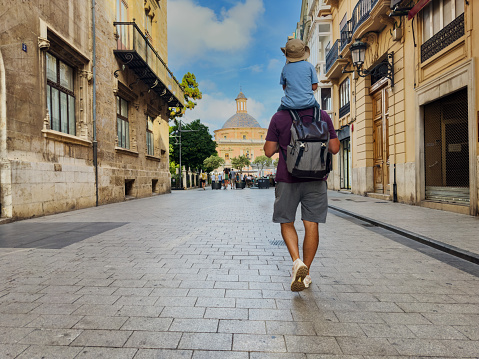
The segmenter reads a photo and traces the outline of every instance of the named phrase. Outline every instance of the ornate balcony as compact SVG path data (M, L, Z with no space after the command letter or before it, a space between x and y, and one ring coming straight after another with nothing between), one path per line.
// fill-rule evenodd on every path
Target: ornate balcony
M350 20L351 24L351 30L353 34L363 22L369 18L371 11L379 0L360 0L356 5L353 11L352 16Z
M149 40L140 30L135 22L113 22L117 32L117 47L114 51L115 56L118 58L136 74L139 80L146 84L149 88L155 92L167 102L169 107L184 107L184 93L179 83L152 45Z
M350 102L349 102L343 106L339 109L339 118L341 118L350 113Z
M341 52L347 44L351 42L352 37L351 34L352 34L351 27L351 22L349 21L347 21L345 25L343 27L340 32L341 40L341 48L340 46Z
M339 56L339 40L336 40L332 47L326 55L326 77L331 80L334 79L338 79L342 74L342 68L349 62L346 60Z
M457 40L464 36L465 32L464 13L455 19L431 38L421 45L421 62L424 62Z
M390 8L390 0L359 0L357 3L347 24L341 31L341 53L344 58L349 57L349 45L355 39L360 39L367 33L381 31L385 25L392 24L395 20L387 15Z

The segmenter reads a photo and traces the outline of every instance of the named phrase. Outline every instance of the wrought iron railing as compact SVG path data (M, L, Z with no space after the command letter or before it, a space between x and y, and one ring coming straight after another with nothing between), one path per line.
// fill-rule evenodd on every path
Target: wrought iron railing
M465 32L464 13L455 19L431 38L421 45L421 63L427 60L463 36L464 36Z
M350 112L350 102L349 102L343 106L339 109L339 118L341 118L346 115Z
M151 44L149 39L144 35L135 22L115 22L113 23L116 28L118 37L117 42L117 50L122 51L132 51L136 52L171 93L184 105L184 97L182 88L177 80L158 53Z
M334 63L338 58L339 54L339 40L336 40L329 51L326 55L326 73L328 72Z
M353 35L358 28L369 16L371 11L379 0L359 0L354 9L350 20L351 24L350 28Z
M351 42L352 33L351 28L351 22L349 21L347 21L345 25L343 27L340 32L341 36L341 43L340 50L342 51L346 45L350 42Z

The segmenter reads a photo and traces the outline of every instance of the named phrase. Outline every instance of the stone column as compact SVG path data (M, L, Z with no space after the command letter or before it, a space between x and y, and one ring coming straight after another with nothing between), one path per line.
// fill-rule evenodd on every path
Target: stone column
M184 166L182 166L182 183L181 185L184 190L186 187L187 182L186 181L186 171Z
M189 183L190 187L192 187L192 181L191 170L190 168L188 169Z

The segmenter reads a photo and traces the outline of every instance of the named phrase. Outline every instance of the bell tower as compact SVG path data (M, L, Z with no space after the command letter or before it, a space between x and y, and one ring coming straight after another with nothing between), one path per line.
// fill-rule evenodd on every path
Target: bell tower
M247 99L244 94L240 91L240 92L235 100L236 100L237 109L237 113L247 113L247 109L246 102L247 104Z

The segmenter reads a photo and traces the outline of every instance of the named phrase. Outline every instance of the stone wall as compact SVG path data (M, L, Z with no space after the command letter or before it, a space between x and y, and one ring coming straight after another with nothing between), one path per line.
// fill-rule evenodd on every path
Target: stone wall
M3 1L6 12L2 14L2 26L0 31L6 88L5 117L1 124L5 134L2 140L0 190L2 194L2 217L25 218L95 205L94 176L91 143L86 135L82 140L64 141L62 134L55 140L46 135L44 121L47 115L46 104L45 51L51 49L51 34L68 45L65 51L73 50L85 61L85 68L76 67L75 90L77 101L77 134L81 133L81 125L88 126L85 121L91 114L88 109L88 84L80 90L82 71L87 69L90 56L90 7L80 0L71 0L60 3L43 0L32 2L13 1ZM41 49L39 39L44 39ZM66 55L63 61L71 61Z
M0 199L2 217L25 218L93 206L96 202L95 170L93 160L93 89L92 66L93 62L91 2L83 0L69 0L61 1L39 0L33 1L1 0L0 4L3 11L0 29ZM116 79L113 72L123 66L113 52L116 47L115 28L116 0L96 1L96 70L98 170L99 204L125 201L126 181L135 180L128 190L130 197L143 197L170 191L170 178L168 164L168 106L156 93L152 91L127 68ZM46 98L46 54L47 50L74 69L74 88L76 131L73 135L51 130ZM119 88L131 94L131 119L130 136L132 143L130 150L117 149L116 110L116 96ZM151 39L163 60L167 63L166 0L147 0L154 10ZM145 9L144 0L129 3L129 21L135 19L143 32ZM154 153L151 157L147 155L146 140L147 114L153 117Z
M115 12L110 10L115 7L115 1L110 0L97 5L98 12L96 28L97 34L97 123L99 178L99 202L103 204L124 200L126 194L135 198L150 196L154 193L165 193L170 191L170 184L168 160L169 141L168 136L168 111L167 104L145 85L127 66L123 69L123 64L112 52L117 49L116 29L113 25L115 18ZM128 100L128 118L130 129L130 149L123 149L118 146L116 120L116 95ZM160 31L166 24L166 6L161 6L156 9L153 26L159 28L154 32L159 35L153 38L153 44L159 44L166 41L166 31ZM154 118L154 156L147 156L146 138L147 114ZM143 19L144 6L142 2L137 4L129 4L129 19ZM142 21L136 21L141 31L145 32ZM166 48L156 50L166 57ZM118 78L114 76L115 70L121 70L117 72ZM126 188L132 179L131 188ZM153 181L158 181L154 189Z

